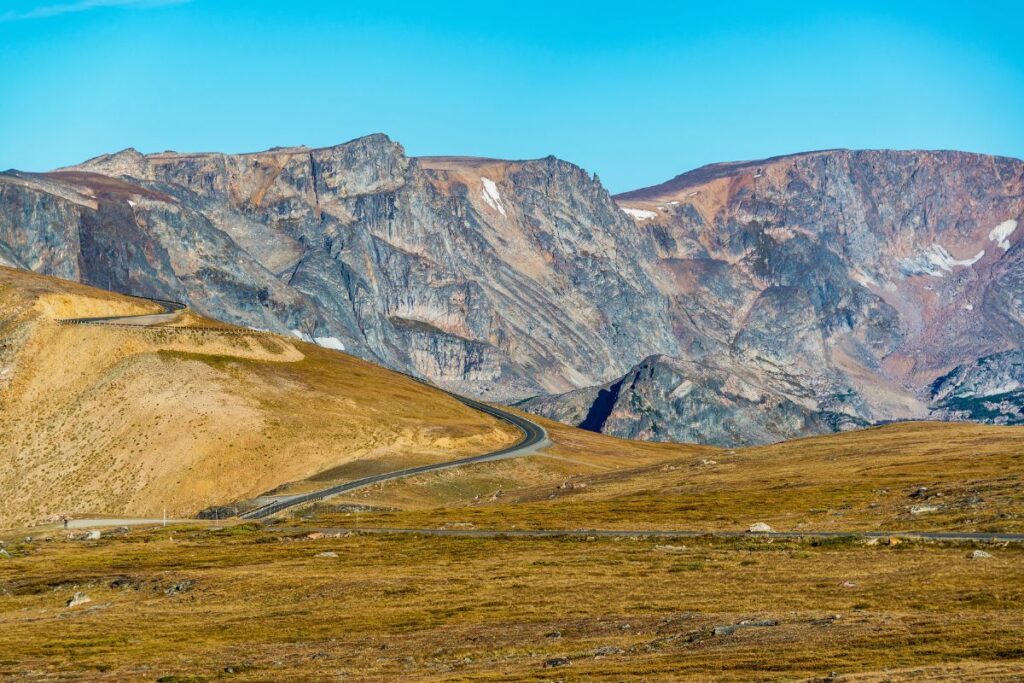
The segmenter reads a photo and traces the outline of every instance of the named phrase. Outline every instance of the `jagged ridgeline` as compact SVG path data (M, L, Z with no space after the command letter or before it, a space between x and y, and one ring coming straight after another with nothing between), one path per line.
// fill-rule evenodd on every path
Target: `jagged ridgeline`
M527 408L623 436L730 444L755 443L889 420L932 416L1002 422L1020 421L1021 364L978 361L1020 348L1024 339L1024 259L1017 224L1024 209L1024 165L1018 160L954 152L828 151L698 169L658 186L612 198L592 175L555 157L522 162L471 158L410 158L386 136L375 135L325 149L290 148L245 155L120 152L49 174L0 174L0 262L111 289L183 300L202 314L251 327L288 332L491 400L514 401L545 394Z

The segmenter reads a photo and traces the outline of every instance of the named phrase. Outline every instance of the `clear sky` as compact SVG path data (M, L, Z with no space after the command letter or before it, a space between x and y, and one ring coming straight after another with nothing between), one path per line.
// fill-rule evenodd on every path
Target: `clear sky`
M142 151L250 151L285 145L325 146L384 131L414 155L442 154L529 158L555 154L596 173L615 192L653 184L705 163L835 147L947 148L1024 157L1024 2L777 2L773 0L687 3L516 1L477 0L465 3L343 0L0 0L0 169L46 170L133 145Z

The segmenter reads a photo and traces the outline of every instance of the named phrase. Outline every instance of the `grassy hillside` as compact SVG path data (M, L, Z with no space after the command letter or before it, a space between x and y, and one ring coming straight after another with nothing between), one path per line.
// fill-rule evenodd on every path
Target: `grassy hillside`
M330 510L346 503L401 510L360 516L361 525L433 527L447 523L470 523L483 528L592 528L700 530L744 530L753 522L764 522L781 531L820 530L958 530L1018 532L1024 530L1024 430L1018 427L920 422L898 424L747 449L724 449L624 441L544 422L557 446L548 452L517 460L487 464L388 483L337 498L321 508L324 523L351 524L351 515Z
M0 528L44 520L59 515L158 515L185 516L211 505L246 498L355 460L418 463L478 453L516 441L518 432L414 381L355 358L280 336L237 329L225 332L222 325L187 314L167 326L144 328L58 324L59 318L156 312L154 305L56 279L0 267L0 492Z

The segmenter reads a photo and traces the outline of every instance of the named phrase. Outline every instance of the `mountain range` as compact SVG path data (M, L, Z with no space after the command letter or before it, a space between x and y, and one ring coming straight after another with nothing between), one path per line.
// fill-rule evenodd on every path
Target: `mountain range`
M183 301L201 315L256 329L284 332L493 401L514 402L530 411L593 430L630 438L735 445L762 443L896 420L934 418L1016 424L1024 421L1024 253L1017 227L1024 213L1024 161L959 152L830 150L699 168L660 185L611 197L597 177L554 157L525 161L453 157L411 157L385 135L374 135L329 148L280 148L254 154L143 154L131 149L49 173L0 173L0 263L112 290Z

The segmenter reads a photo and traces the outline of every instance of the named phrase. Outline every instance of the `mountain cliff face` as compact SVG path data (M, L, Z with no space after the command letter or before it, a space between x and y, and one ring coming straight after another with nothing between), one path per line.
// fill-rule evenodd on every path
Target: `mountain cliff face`
M675 350L667 304L641 266L654 257L653 248L597 181L577 167L553 158L521 162L468 159L411 159L394 143L380 134L328 149L282 149L247 155L168 153L144 156L132 150L94 159L73 169L42 175L10 173L0 176L0 256L6 263L111 289L181 299L202 313L237 323L310 337L389 366L420 374L462 391L502 399L570 389L602 381L646 355L635 343L635 330L648 329L645 347L668 353Z
M609 420L610 430L621 435L663 439L691 438L725 445L792 436L793 412L777 417L775 407L753 412L758 423L731 435L723 431L736 414L725 411L692 421L701 412L677 394L711 386L709 367L751 387L751 394L780 407L790 401L817 416L805 424L808 432L885 420L930 417L993 419L987 410L953 409L946 400L955 390L933 388L932 381L964 363L973 368L977 358L1019 348L1024 340L1024 251L1017 228L1024 206L1024 164L1016 160L952 152L852 152L839 149L754 162L716 165L685 174L659 186L622 195L616 199L657 244L657 256L647 270L672 303L674 331L683 349L671 371L644 375L649 361L623 376L629 391L620 395ZM550 416L573 420L587 395L530 401L524 406ZM701 401L727 400L730 393L720 388ZM1001 415L1014 412L1012 396L1005 399ZM982 371L962 369L951 377L974 376ZM960 381L958 390L973 396L971 386ZM672 381L678 375L678 389L665 393Z
M215 318L296 334L494 401L531 398L524 407L620 436L730 444L754 443L908 417L996 420L988 408L964 408L963 399L998 381L977 381L981 360L1024 347L1024 251L1017 226L1024 212L1024 164L1018 160L953 152L829 151L700 168L659 186L611 198L595 177L555 157L525 162L466 158L412 158L381 134L327 149L288 148L243 155L121 152L52 174L0 173L0 262L122 291L176 298ZM1010 420L1017 398L1000 398L999 420Z
M711 364L661 356L653 356L644 360L619 379L601 386L583 389L556 396L534 398L520 403L527 410L587 429L639 440L703 443L732 446L767 443L804 436L866 426L868 422L846 414L808 407L789 398L785 392L767 388L758 373L740 368L723 368Z

